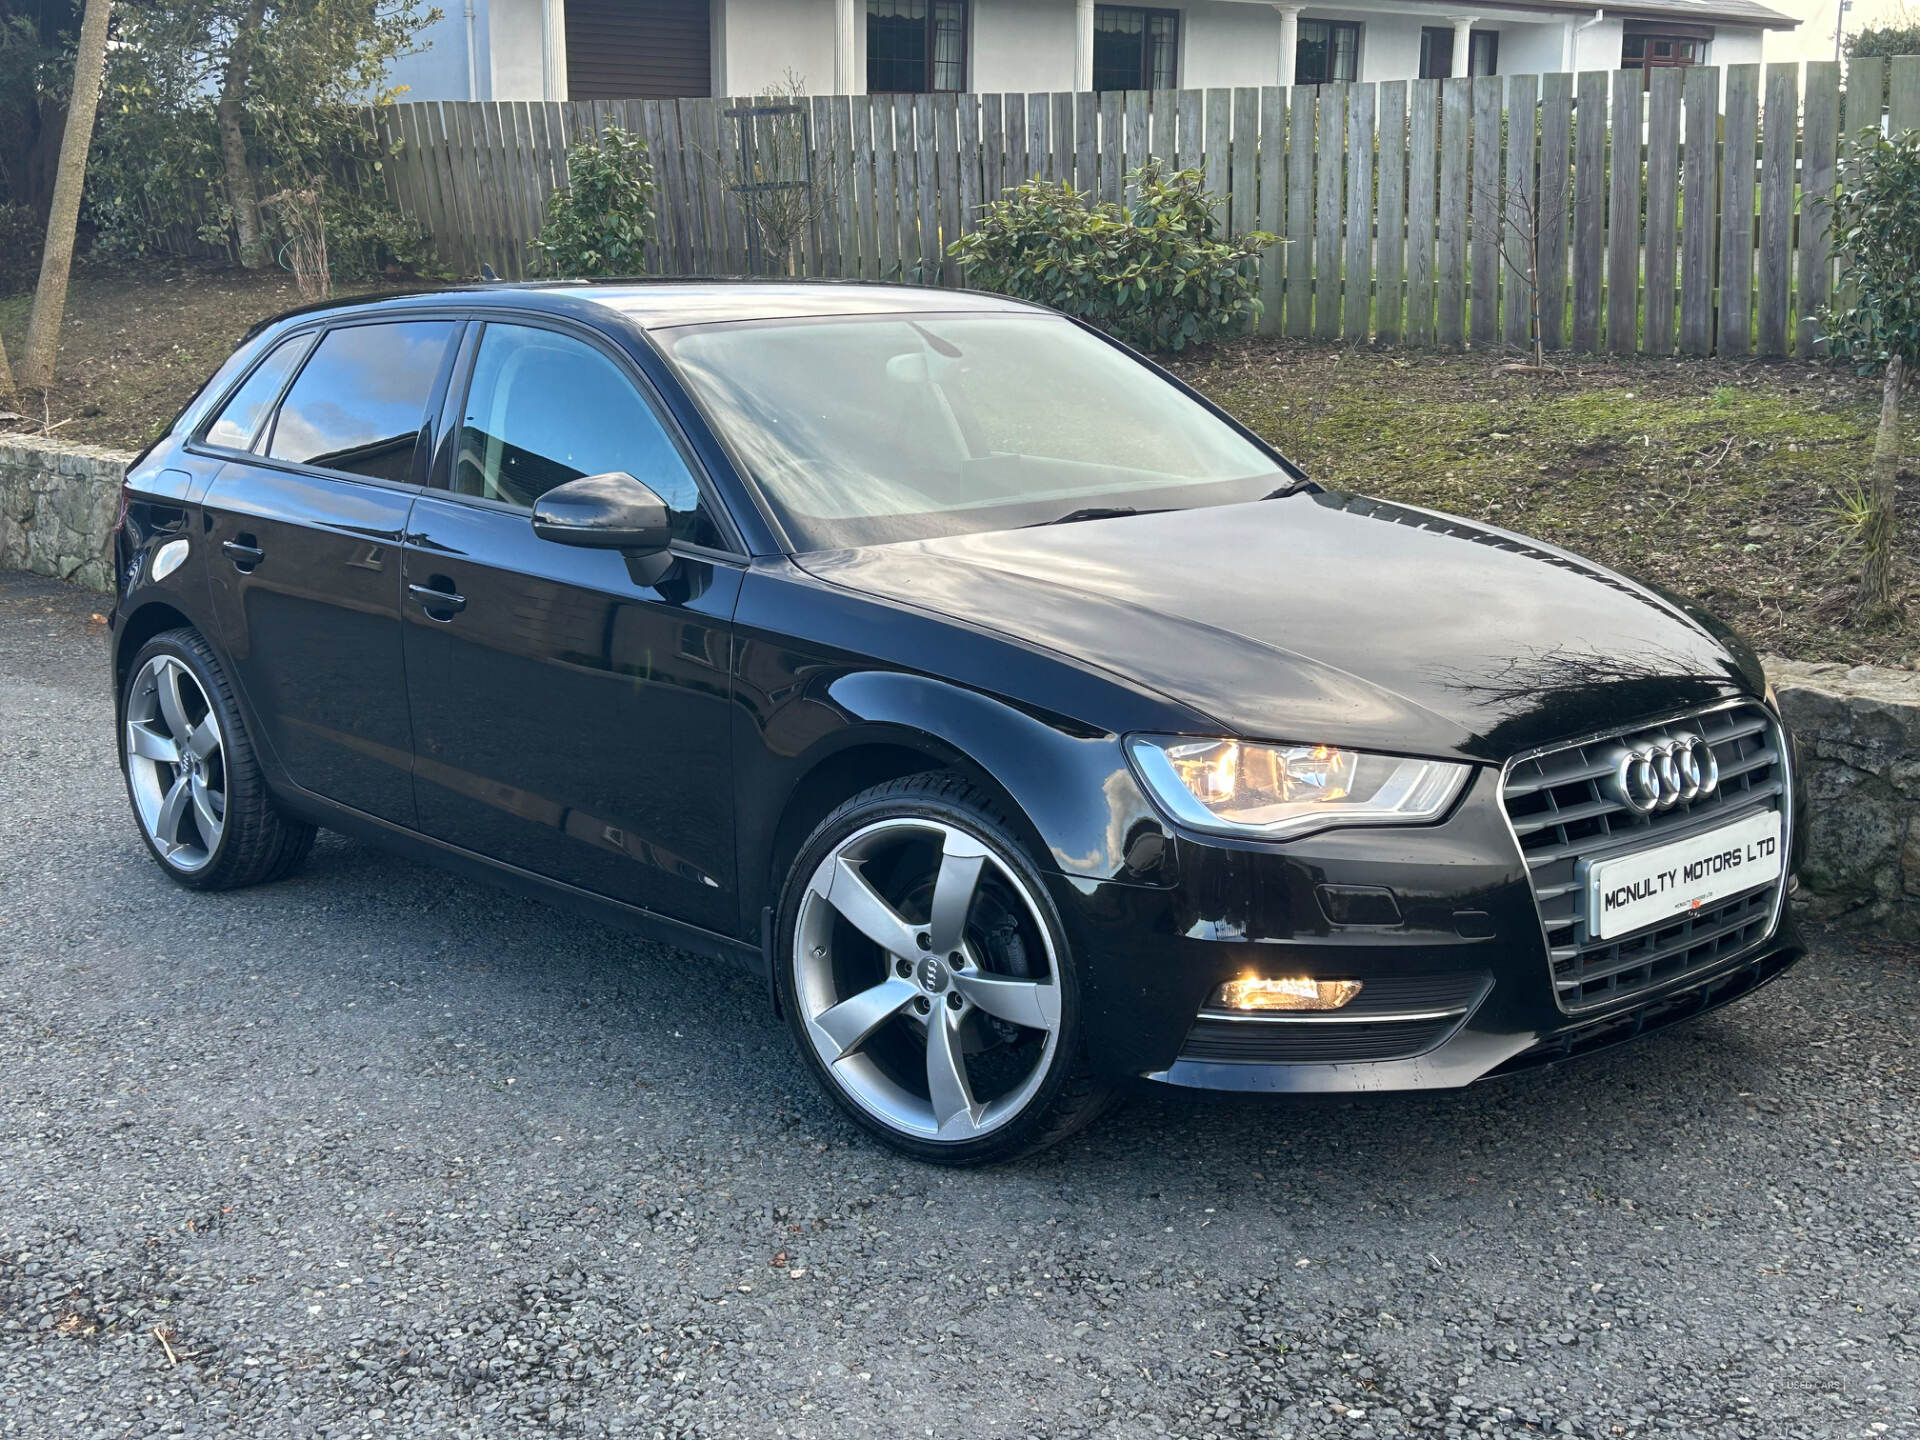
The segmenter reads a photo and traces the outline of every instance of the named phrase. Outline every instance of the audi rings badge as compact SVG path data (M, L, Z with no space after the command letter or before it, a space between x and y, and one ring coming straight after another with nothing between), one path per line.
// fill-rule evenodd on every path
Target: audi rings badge
M1609 757L1610 769L1605 784L1612 796L1637 814L1646 815L1713 794L1719 782L1718 763L1709 744L1697 734L1682 733L1646 745L1618 747Z

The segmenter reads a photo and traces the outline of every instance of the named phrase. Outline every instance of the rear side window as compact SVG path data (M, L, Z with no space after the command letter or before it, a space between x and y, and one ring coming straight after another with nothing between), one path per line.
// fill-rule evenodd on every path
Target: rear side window
M410 321L349 327L326 333L295 381L275 421L269 453L273 458L401 483L412 482L415 445L425 418L426 407L456 325L449 321Z
M311 334L302 334L283 341L272 350L226 403L205 433L205 443L224 448L243 450L249 449L267 412L284 387L287 378L306 352L313 338Z

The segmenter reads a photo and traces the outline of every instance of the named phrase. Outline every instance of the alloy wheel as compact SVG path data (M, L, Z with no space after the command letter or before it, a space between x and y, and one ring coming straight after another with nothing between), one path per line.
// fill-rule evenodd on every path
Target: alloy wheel
M226 824L227 802L224 746L217 716L200 681L183 661L170 654L155 655L140 671L129 692L125 729L127 771L135 807L151 843L170 867L188 874L206 867L217 850Z
M805 1031L828 1074L863 1109L902 1135L945 1142L976 1139L1012 1121L1032 1101L1050 1070L1062 1029L1059 957L1035 896L1021 877L982 840L950 823L904 816L868 824L837 842L815 868L799 906L794 932L793 976Z

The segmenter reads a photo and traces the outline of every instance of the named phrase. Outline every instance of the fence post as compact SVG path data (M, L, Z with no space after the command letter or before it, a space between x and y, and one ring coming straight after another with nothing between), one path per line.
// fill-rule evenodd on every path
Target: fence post
M1599 350L1603 252L1603 215L1605 202L1604 157L1607 138L1606 116L1607 76L1604 72L1587 72L1578 77L1575 117L1575 148L1573 258L1573 309L1572 348L1585 354Z
M1787 354L1789 336L1794 155L1798 137L1798 64L1786 63L1767 66L1765 112L1761 167L1761 188L1758 335L1760 353L1769 357Z
M1542 81L1541 148L1539 167L1541 194L1541 331L1544 348L1563 349L1566 337L1568 231L1570 196L1570 158L1575 76L1565 72L1546 75Z
M1379 86L1378 153L1379 158L1374 321L1375 335L1382 343L1397 343L1403 334L1402 307L1402 284L1405 267L1407 166L1406 112L1408 87L1406 81L1391 81Z
M1436 176L1440 83L1436 78L1411 81L1409 93L1406 336L1411 345L1430 345L1435 339L1435 230L1437 215Z
M1715 245L1718 199L1717 132L1720 74L1717 68L1693 67L1685 73L1684 88L1686 146L1683 169L1684 210L1682 226L1681 313L1681 349L1689 355L1704 356L1713 352L1715 325Z
M1492 349L1500 339L1500 271L1502 142L1502 82L1492 75L1473 78L1472 190L1471 337L1475 349Z
M1622 69L1614 73L1611 130L1610 193L1606 276L1607 296L1607 347L1613 354L1633 353L1638 347L1638 302L1641 283L1640 258L1640 220L1643 189L1641 163L1641 128L1643 76L1639 71Z
M1831 200L1835 192L1839 118L1839 66L1833 62L1811 62L1807 67L1803 128L1799 246L1799 285L1800 299L1796 351L1808 358L1819 352L1817 313L1831 297Z
M1314 334L1321 339L1334 339L1340 334L1341 252L1346 84L1334 84L1318 88L1318 137L1315 251L1315 293Z
M1471 98L1472 80L1460 76L1442 81L1442 107L1437 278L1438 302L1438 344L1457 348L1465 344L1465 269L1467 259Z
M1372 233L1375 208L1373 173L1376 90L1373 82L1355 84L1349 92L1347 111L1347 203L1342 334L1346 340L1364 343L1371 339L1372 281Z
M1654 354L1670 354L1673 348L1675 317L1674 295L1676 234L1678 225L1678 164L1683 72L1672 67L1660 67L1652 71L1648 136L1645 258L1644 350Z
M1720 285L1718 348L1721 355L1745 355L1751 350L1755 191L1755 154L1760 67L1753 63L1727 67L1722 174Z

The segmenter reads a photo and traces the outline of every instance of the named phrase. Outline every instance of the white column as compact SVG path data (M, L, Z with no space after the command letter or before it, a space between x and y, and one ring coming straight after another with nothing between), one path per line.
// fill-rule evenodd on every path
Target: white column
M1273 7L1278 11L1281 23L1277 83L1284 88L1295 85L1298 41L1298 22L1302 6L1295 4L1277 4Z
M1076 0L1076 17L1073 88L1077 91L1091 91L1093 87L1093 65L1095 0Z
M1574 19L1569 18L1563 21L1563 57L1561 67L1563 71L1571 73L1575 70L1576 50L1576 28Z
M543 75L542 97L549 101L566 101L569 97L567 73L565 0L541 0L542 19Z
M1466 77L1470 72L1471 42L1471 29L1479 17L1475 16L1451 17L1453 29L1452 63L1451 74L1455 77Z
M864 93L865 87L856 73L857 59L856 0L835 0L835 54L834 93L850 95Z

